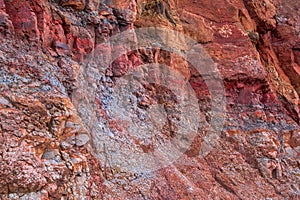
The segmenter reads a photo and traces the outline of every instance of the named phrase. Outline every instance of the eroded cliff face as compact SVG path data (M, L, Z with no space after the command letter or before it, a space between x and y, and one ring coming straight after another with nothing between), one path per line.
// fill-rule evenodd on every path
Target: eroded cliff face
M300 146L299 107L300 81L300 7L296 0L215 0L102 0L0 0L0 64L0 199L267 199L300 199L300 164L299 160ZM201 123L206 125L195 134L190 146L176 161L165 167L146 173L127 171L112 164L110 152L115 150L106 148L105 141L114 140L115 149L128 156L138 151L151 155L159 142L166 144L176 136L180 123L177 116L183 113L176 105L177 99L168 88L155 84L141 84L127 96L133 101L127 114L147 128L154 125L145 115L149 114L149 107L155 103L163 106L167 120L156 135L139 137L130 132L127 117L118 119L117 115L127 115L121 109L113 115L110 111L114 109L111 103L118 80L131 70L150 63L161 63L182 74L194 91L198 101L193 108L200 109ZM213 78L208 82L183 58L172 52L158 48L141 48L126 53L109 63L108 61L117 49L127 48L125 39L117 44L107 43L111 37L125 31L154 26L172 30L192 38L206 50L220 73L225 92L226 111L216 113L225 121L219 136L207 154L201 154L201 146L205 143L211 118L212 97L208 85L215 85ZM93 120L86 105L93 104ZM179 83L174 85L183 93L186 89ZM123 155L120 162L126 162L127 157ZM100 62L102 66L107 64L106 68L97 68ZM82 79L86 81L87 87L83 87ZM95 123L102 129L93 129ZM162 70L153 74L160 75Z

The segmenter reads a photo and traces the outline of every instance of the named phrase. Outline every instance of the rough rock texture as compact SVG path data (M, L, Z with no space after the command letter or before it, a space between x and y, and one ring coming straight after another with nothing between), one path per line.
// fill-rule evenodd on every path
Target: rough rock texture
M299 122L300 66L300 7L297 1L289 0L135 0L0 0L0 181L0 199L300 199L300 131ZM112 36L127 30L150 26L158 26L183 33L191 37L204 47L219 69L226 92L226 113L218 113L226 119L219 139L213 149L206 156L199 156L200 147L207 132L205 128L198 131L189 149L170 165L158 170L147 173L133 173L114 167L100 138L116 138L116 148L124 150L124 154L139 150L145 153L153 152L156 146L153 140L167 142L176 135L177 119L180 109L175 106L177 100L168 89L153 84L143 85L129 97L135 99L136 105L132 105L128 115L136 115L138 121L150 126L152 122L142 117L155 102L163 105L168 121L157 136L146 138L132 136L125 122L108 112L112 109L110 103L117 80L130 70L147 63L163 63L182 73L196 93L203 122L209 124L211 96L201 76L181 58L165 50L145 48L129 52L116 59L104 70L98 70L96 63L105 64L116 48L114 44L104 43ZM82 118L88 109L80 105L81 101L95 102L96 119ZM87 81L96 92L82 91L80 78L84 70ZM101 131L90 130L90 123L96 123L102 127ZM83 99L74 98L76 93L86 94ZM179 83L178 88L185 93ZM119 49L128 47L120 45Z

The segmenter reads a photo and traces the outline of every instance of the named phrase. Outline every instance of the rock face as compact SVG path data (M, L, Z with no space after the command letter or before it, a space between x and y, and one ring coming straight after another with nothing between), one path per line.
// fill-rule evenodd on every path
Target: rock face
M240 0L136 0L48 0L0 0L0 199L250 199L300 199L300 131L299 122L300 66L300 6L295 0L258 0L254 1ZM181 53L188 51L189 43L182 35L193 40L208 53L199 57L208 67L211 60L221 76L217 77L209 68L200 71ZM173 146L180 149L179 154L169 148L168 154L176 155L175 159L160 165L166 155L157 148ZM210 137L210 129L213 125L214 115L225 122L215 129L217 138ZM165 39L181 51L172 51L156 44ZM156 41L146 38L152 29L144 27L160 27L164 31L152 36ZM183 130L194 130L193 135L177 142ZM226 110L214 109L213 104L223 100ZM223 91L224 99L214 99L214 91ZM150 155L157 159L154 166L144 155ZM202 152L204 145L211 145L208 151ZM154 67L159 63L169 67Z

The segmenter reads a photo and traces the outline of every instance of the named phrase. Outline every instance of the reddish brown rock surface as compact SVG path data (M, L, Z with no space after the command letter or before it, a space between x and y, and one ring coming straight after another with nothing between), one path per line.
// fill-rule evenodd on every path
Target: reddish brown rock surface
M104 0L0 0L0 177L0 199L285 199L300 199L300 131L299 122L300 66L300 6L295 0L215 0L170 0ZM129 131L129 124L121 109L115 111L111 104L119 79L129 71L150 63L160 63L168 65L173 71L179 71L192 87L198 99L195 105L200 111L205 126L197 132L190 146L176 161L165 167L148 173L128 171L113 165L110 152L119 151L129 156L138 151L151 154L159 141L166 143L176 136L179 124L180 108L176 107L177 99L171 91L155 83L145 84L128 95L133 103L126 113L148 128L154 123L146 118L144 113L150 113L152 105L161 104L164 112L153 111L156 118L164 117L168 119L157 135L142 138ZM128 38L123 38L117 43L107 43L110 37L127 30L136 31L140 27L157 26L176 31L191 37L204 47L220 72L226 95L226 112L216 113L225 119L224 127L220 127L220 137L207 154L201 155L201 148L208 133L207 128L211 119L211 95L206 84L216 85L213 79L208 82L188 63L181 57L164 49L154 48L135 49L109 62L112 56L120 49L129 49ZM113 150L106 147L104 139L117 141ZM183 95L187 92L178 81L175 85ZM120 156L121 162L132 162L125 156ZM92 103L95 114L91 114L88 106ZM165 71L154 72L159 76ZM134 42L136 46L139 41L135 38ZM97 125L98 129L90 129Z

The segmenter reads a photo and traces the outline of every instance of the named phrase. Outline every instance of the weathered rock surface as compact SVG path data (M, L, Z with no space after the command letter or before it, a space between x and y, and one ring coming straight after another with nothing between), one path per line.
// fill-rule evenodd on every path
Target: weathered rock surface
M299 122L300 66L300 6L295 0L218 0L214 1L206 0L103 0L0 0L0 173L0 199L300 199L300 129ZM180 124L179 116L183 111L176 105L179 100L169 89L156 83L142 84L128 95L130 103L126 114L112 106L117 82L130 71L151 63L167 64L174 71L179 71L195 92L198 103L190 107L200 109L199 115L204 125L196 134L188 149L173 163L160 169L146 173L132 172L116 167L111 157L115 151L121 151L120 161L135 165L129 158L133 153L140 152L147 154L154 153L158 143L167 144L177 135ZM206 84L215 85L213 79L208 83L188 62L174 53L158 48L134 49L108 63L117 50L129 49L128 38L124 38L116 44L108 42L110 37L122 32L150 26L156 26L180 32L192 38L204 47L220 72L226 93L226 112L217 113L226 119L220 137L207 155L200 154L211 118L211 95ZM159 129L157 135L138 135L129 129L128 115L141 127ZM166 118L167 122L152 121L146 117L148 113L158 119ZM182 95L187 93L181 83L174 83ZM109 141L115 141L114 148L104 145ZM161 109L151 111L152 106L162 105ZM154 77L164 73L166 71L155 71ZM134 45L139 44L138 40L134 38Z

